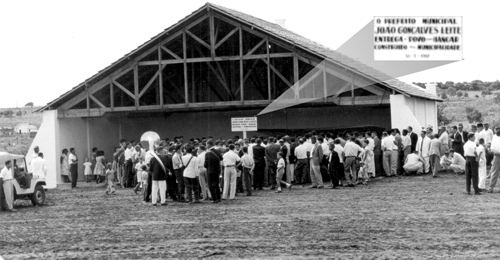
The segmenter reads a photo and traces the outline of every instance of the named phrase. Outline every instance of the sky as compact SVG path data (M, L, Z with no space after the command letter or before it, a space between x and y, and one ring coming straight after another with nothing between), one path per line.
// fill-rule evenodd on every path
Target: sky
M125 0L116 1L94 0L55 1L43 0L7 1L3 0L0 4L0 107L21 107L31 101L37 106L43 105L55 99L170 26L204 5L207 1L189 0L182 1L160 0L137 1ZM336 1L316 0L300 1L296 0L286 1L260 0L245 1L213 0L212 3L234 9L271 22L277 19L286 19L286 28L335 50L377 16L463 16L463 61L404 76L398 79L408 82L470 81L475 80L492 81L500 79L499 67L495 61L500 60L498 25L497 13L498 1L444 1L432 0L406 1L380 0Z

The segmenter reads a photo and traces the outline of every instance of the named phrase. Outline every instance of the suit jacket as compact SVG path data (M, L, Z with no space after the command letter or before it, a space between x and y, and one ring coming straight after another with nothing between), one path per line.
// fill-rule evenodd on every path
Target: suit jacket
M429 155L431 141L429 137L425 136L424 138L419 137L416 149L421 157L428 157Z
M152 157L150 161L150 166L152 174L152 180L155 181L162 181L167 179L167 174L163 169L161 166L161 165L155 157ZM166 156L164 155L157 155L165 167L166 167L167 160L166 162Z
M417 143L419 139L419 136L415 133L413 131L410 135L411 143L411 152L414 152L416 149Z
M297 160L297 159L294 153L296 146L297 148L297 143L293 143L291 144L290 145L289 158L290 164L295 164Z
M263 164L265 163L265 159L266 153L265 148L260 145L256 145L252 147L253 151L254 160L255 164Z
M343 168L342 167L340 163L340 159L338 154L335 150L331 151L331 157L328 162L328 172L330 175L335 174L339 174L343 171L339 169Z
M274 144L269 144L265 149L265 153L268 164L269 165L276 165L277 163L277 154L280 150L281 149L280 145L273 143Z
M316 142L313 147L310 160L311 164L316 165L320 165L321 161L323 158L323 150L321 146L318 142Z
M375 136L375 138L373 138L374 142L374 155L381 155L382 151L381 150L381 142L379 138L377 137L379 136Z
M452 147L455 151L462 155L463 155L464 151L463 146L467 141L468 132L464 131L462 132L463 136L463 140L462 137L457 130L457 132L453 135Z
M166 157L166 163L164 165L168 171L171 171L169 172L174 173L173 164L173 160L172 162L173 155L169 154L167 154Z
M222 160L222 156L218 150L216 149L210 149L206 152L205 157L204 167L207 169L207 173L210 175L209 176L214 174L218 177L220 173L221 169L220 162Z
M443 150L442 143L440 140L436 138L431 140L430 145L429 155L438 155L440 158L443 153Z

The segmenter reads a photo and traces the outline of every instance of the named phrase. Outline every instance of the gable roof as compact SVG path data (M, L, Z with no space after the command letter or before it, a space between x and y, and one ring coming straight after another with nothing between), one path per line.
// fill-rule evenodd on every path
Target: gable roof
M130 59L158 43L173 32L177 30L193 18L211 9L235 20L241 23L249 25L253 28L301 48L305 51L320 57L334 63L358 72L399 92L412 96L438 101L443 101L436 96L428 93L418 86L408 84L393 78L354 59L340 53L282 27L281 26L235 10L210 3L208 3L152 38L118 60L98 72L94 75L46 105L36 110L37 112L53 108L58 106L85 90L85 85L90 85L100 80L108 75L116 69L128 63Z

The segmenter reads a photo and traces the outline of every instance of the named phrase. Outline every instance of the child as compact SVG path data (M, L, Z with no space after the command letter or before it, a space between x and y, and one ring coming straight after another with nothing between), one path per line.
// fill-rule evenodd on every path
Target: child
M277 193L278 193L282 192L281 185L281 184L285 185L288 189L291 189L292 186L293 185L283 181L283 176L285 172L285 163L283 158L283 154L282 152L278 152L278 156L277 175L277 180L278 188L276 192Z
M148 180L149 174L148 168L146 164L144 164L141 166L141 170L142 176L141 175L142 185L143 192L144 198L147 193Z
M136 195L137 193L137 191L142 188L142 177L143 173L142 166L145 166L144 161L145 160L141 157L139 157L139 162L136 163L135 168L136 170L137 184L133 190Z
M112 165L113 164L109 163L106 165L106 169L107 183L108 183L106 191L106 195L113 194L115 194L115 190L113 186L113 182L115 170L112 169Z
M85 168L84 170L84 174L86 178L86 182L89 183L91 180L92 173L92 169L91 168L92 164L93 163L89 162L89 158L86 158L84 163L83 164Z

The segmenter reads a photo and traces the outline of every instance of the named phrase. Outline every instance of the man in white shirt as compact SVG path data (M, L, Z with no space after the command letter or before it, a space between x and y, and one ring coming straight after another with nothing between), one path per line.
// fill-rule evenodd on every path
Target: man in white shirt
M490 175L491 177L490 182L490 186L488 190L489 193L492 193L495 186L498 178L500 174L500 130L498 127L496 130L496 135L492 137L491 147L490 149L491 153L493 153L494 157L490 171Z
M172 160L173 168L175 173L179 194L179 201L185 201L185 185L183 175L183 164L181 159L182 157L182 146L180 145L176 145L175 148L175 152L172 158Z
M134 149L131 143L127 143L127 144L126 148L124 152L125 162L125 166L124 183L122 183L123 186L127 188L128 187L132 187L133 179L133 164L132 157Z
M207 200L212 197L211 196L208 185L208 177L206 168L204 166L206 152L206 148L204 145L200 145L198 148L197 164L198 170L199 180L201 188L201 194L203 197L202 201L203 200Z
M13 212L17 211L13 208L14 196L14 191L12 182L13 176L12 163L9 159L5 162L5 166L0 172L0 177L3 181L3 192L4 192L7 209L9 211Z
M200 195L200 191L198 175L198 171L197 158L193 156L193 149L192 145L187 145L186 149L186 153L181 159L184 166L183 175L185 185L186 189L186 196L189 203L193 203L193 191L195 200L194 203L199 203Z
M344 168L345 176L347 183L348 186L355 186L357 183L356 160L356 159L359 154L359 153L363 151L363 149L355 143L355 137L353 136L348 139L348 140L345 145L344 150Z
M458 153L454 152L453 148L449 152L445 152L445 156L444 154L440 161L441 167L446 170L451 169L454 173L459 174L463 174L465 171L465 166L466 162L464 158Z
M234 151L235 146L233 144L229 144L229 149L223 156L224 175L224 179L223 192L222 199L226 200L229 192L229 199L232 200L235 198L236 188L236 179L237 175L236 168L237 164L240 160L240 158ZM229 190L230 187L230 192Z
M485 124L484 125L485 139L485 143L487 146L491 144L494 136L492 129L489 129L489 124L487 123Z
M44 179L46 175L47 170L45 161L43 153L39 153L38 157L36 158L32 161L33 175L33 179Z
M296 184L303 184L307 181L307 177L308 161L307 163L308 156L307 154L309 150L307 148L305 144L304 146L304 139L302 138L300 139L299 140L299 145L295 148L294 153L295 157L296 155L297 161L295 171L295 176Z
M477 130L475 134L475 141L476 145L479 144L479 140L482 139L484 139L486 142L486 133L483 128L483 124L482 123L478 123L480 124L477 124Z
M78 157L77 157L75 148L70 148L70 153L68 157L68 160L70 165L71 181L72 185L72 189L73 189L77 187L78 173Z
M418 176L419 175L422 174L423 170L424 161L422 157L418 155L417 150L412 153L407 155L403 169L405 170L405 174L410 174L416 172ZM411 146L411 141L410 144Z
M40 150L39 151L39 146L35 146L34 149L34 153L33 153L30 161L29 164L31 167L31 171L33 171L32 161L38 157Z
M421 135L418 140L416 149L418 153L424 160L424 172L427 173L430 171L430 161L429 163L430 153L431 141L429 137L427 136L427 132L423 130L422 129L421 134Z
M468 194L472 194L471 193L470 185L471 187L471 181L476 195L481 195L478 185L478 177L479 159L476 150L476 143L474 142L475 134L469 132L468 137L468 141L464 145L464 153L466 161L466 167L465 171L466 175L466 190Z
M382 136L383 136L381 143L381 147L383 152L383 167L387 177L396 176L397 174L396 169L397 171L397 156L394 156L393 153L394 149L397 149L394 136L390 135L386 132L383 132Z

